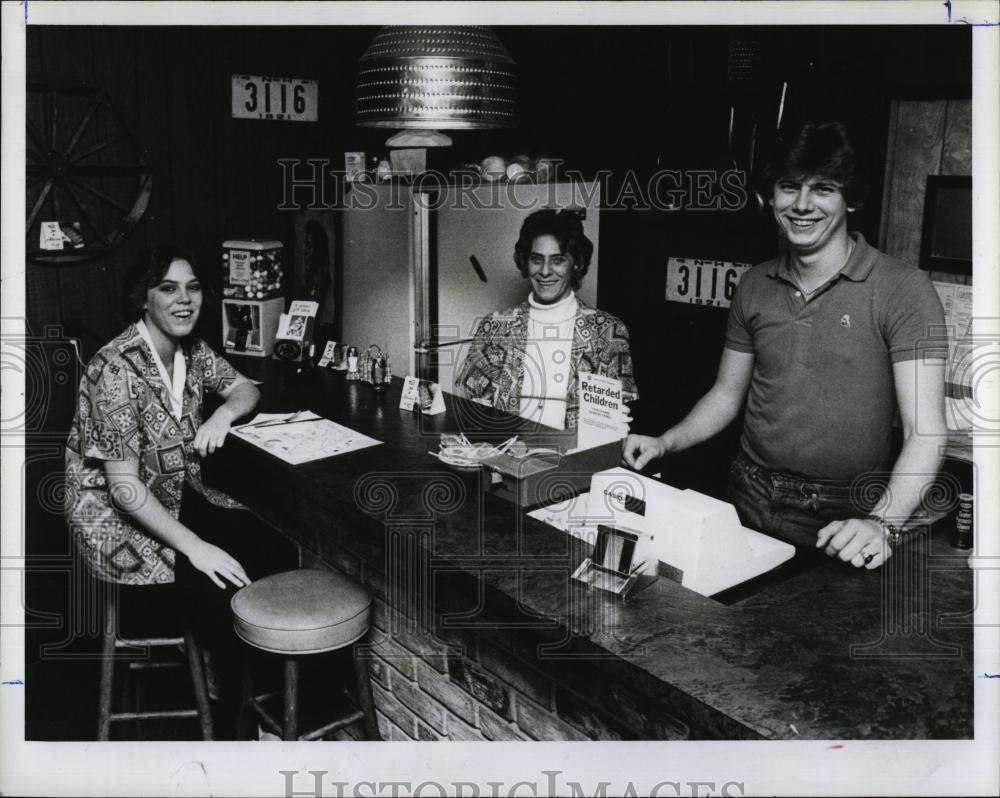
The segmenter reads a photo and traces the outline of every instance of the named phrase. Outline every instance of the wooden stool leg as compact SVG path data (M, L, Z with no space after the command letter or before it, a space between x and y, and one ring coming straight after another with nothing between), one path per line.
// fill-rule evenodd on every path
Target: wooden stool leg
M373 695L369 674L367 657L359 656L356 648L352 653L356 681L357 701L363 715L365 734L365 739L371 741L381 741L374 704Z
M127 671L131 689L131 699L137 715L141 715L145 709L145 682L144 678L134 677L130 669ZM146 740L146 725L144 721L141 717L137 717L132 724L134 728L135 740ZM124 667L130 668L127 660ZM147 649L147 655L149 655L149 649Z
M248 653L243 663L239 703L236 726L236 739L242 741L252 739L250 727L250 721L253 715L250 706L250 702L253 697L253 684L252 665Z
M115 652L116 616L114 603L109 601L106 614L102 643L102 656L99 695L98 720L97 738L100 742L109 740L112 708L112 693L115 663Z
M197 709L203 740L210 741L214 740L214 731L211 711L200 647L191 628L187 626L184 630L184 646L188 662L193 685Z
M290 741L298 740L298 660L294 657L290 656L285 658L284 667L285 674L284 685L284 709L283 740Z
M113 680L112 711L129 712L137 712L137 681L132 675L129 662L127 660L122 664L124 673L115 666L119 678ZM136 724L132 721L119 722L122 732L119 736L120 739L131 740L136 739L135 728Z

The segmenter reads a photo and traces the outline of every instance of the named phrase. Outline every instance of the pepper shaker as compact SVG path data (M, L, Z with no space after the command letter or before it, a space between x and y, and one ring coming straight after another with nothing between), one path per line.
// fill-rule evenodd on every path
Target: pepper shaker
M388 357L378 345L374 344L369 347L367 354L364 379L371 383L375 392L380 392L386 389L391 382L391 370Z

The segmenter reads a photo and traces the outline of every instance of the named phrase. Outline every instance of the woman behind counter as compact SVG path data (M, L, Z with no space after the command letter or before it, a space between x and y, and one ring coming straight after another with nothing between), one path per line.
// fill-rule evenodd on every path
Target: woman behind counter
M250 561L266 562L267 548L274 549L275 537L236 501L202 483L200 460L222 446L233 421L252 412L259 400L259 390L193 333L201 311L205 290L195 258L176 246L160 246L142 254L126 275L126 313L134 321L91 360L80 383L77 408L66 447L66 516L78 555L96 579L121 585L119 606L127 606L127 587L166 585L177 581L212 633L207 643L227 648L231 631L228 606L229 592L251 582L245 567ZM202 422L204 393L218 394L223 403Z
M514 262L531 287L527 300L508 310L491 314L479 322L472 347L459 370L454 386L460 395L556 429L576 429L578 413L577 373L588 372L622 380L623 398L627 403L638 399L630 354L627 328L617 317L587 306L575 294L589 268L594 246L584 233L581 219L575 211L544 209L525 218L514 252Z

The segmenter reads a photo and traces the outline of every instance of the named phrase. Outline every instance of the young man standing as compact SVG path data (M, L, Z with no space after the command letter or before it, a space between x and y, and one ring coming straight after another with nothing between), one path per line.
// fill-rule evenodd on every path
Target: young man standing
M855 154L842 124L806 125L772 166L773 187L772 208L785 244L782 255L747 272L739 286L730 312L725 347L715 384L681 422L658 437L629 435L623 459L638 470L653 459L697 444L724 430L747 400L740 449L730 475L730 495L744 524L807 546L814 546L857 567L878 568L890 556L941 464L940 448L945 440L943 310L927 275L889 257L846 228L848 215L860 206ZM905 443L891 464L891 430L897 406Z

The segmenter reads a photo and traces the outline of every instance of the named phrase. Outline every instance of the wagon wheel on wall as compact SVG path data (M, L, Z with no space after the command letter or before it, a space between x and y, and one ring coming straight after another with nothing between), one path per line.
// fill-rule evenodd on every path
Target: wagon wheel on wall
M107 253L119 245L140 220L151 198L152 174L148 156L111 99L99 88L50 82L28 82L26 100L27 134L26 169L26 254L29 259L40 263L61 264L83 261ZM40 234L43 222L56 222L74 242L64 244L64 249L41 249Z

